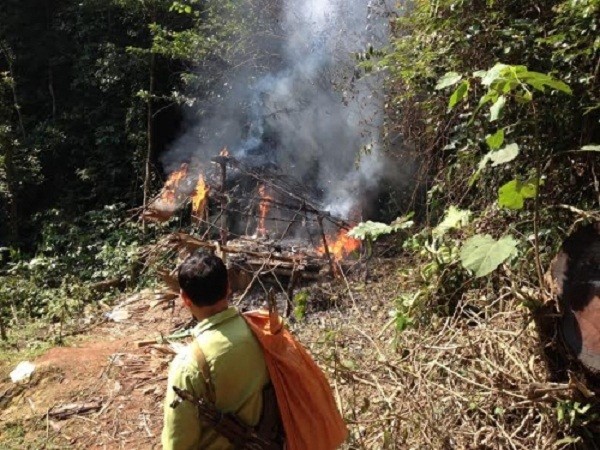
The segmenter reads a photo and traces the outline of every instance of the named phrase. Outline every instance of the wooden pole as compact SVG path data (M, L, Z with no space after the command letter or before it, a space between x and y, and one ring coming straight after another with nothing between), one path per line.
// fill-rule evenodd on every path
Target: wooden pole
M330 267L330 271L333 278L335 275L335 267L334 262L330 253L323 225L323 219L321 215L317 215L317 221L319 225L325 253L328 259Z
M218 162L220 166L221 170L221 184L220 188L221 198L220 204L221 210L221 222L220 231L221 245L226 246L228 240L227 219L227 214L226 210L227 206L226 187L227 173L227 169L226 160L223 158Z

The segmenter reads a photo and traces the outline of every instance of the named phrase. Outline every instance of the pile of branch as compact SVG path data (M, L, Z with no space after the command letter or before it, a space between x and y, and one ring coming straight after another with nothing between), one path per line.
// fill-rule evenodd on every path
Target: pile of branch
M257 239L248 238L230 241L225 247L216 242L208 242L184 233L176 233L167 237L168 245L184 251L188 254L200 248L215 252L228 262L233 290L243 290L248 283L238 283L240 276L231 272L242 271L252 275L262 276L273 275L285 277L293 277L297 280L303 279L312 281L326 279L329 269L329 262L308 247L301 248L287 248L280 245L266 244L262 243ZM162 271L158 272L162 279L172 292L178 292L179 288L174 272Z

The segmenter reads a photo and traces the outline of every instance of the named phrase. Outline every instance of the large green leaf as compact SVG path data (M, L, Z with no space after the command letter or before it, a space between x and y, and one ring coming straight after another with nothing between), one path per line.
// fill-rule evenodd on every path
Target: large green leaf
M474 272L476 277L482 277L487 275L496 269L501 264L509 258L515 253L517 246L517 242L512 236L508 235L503 237L497 241L489 235L475 235L466 241L463 246L460 253L460 257L463 267Z
M480 162L478 168L478 172L484 169L488 162L492 162L492 166L496 167L500 165L505 164L513 160L518 156L519 152L519 146L515 143L513 143L508 145L502 149L496 151L492 151L485 155Z
M435 87L436 90L440 90L453 85L457 83L462 79L461 75L455 72L449 72L440 78L436 86Z
M523 208L525 199L534 198L537 193L539 182L538 180L532 179L526 181L522 181L518 179L514 179L500 187L498 193L498 202L501 207L504 207L509 209L518 210Z
M561 81L556 79L549 75L537 72L531 71L526 71L519 74L519 79L523 81L538 90L544 92L546 86L570 95L572 94L570 87L565 83Z
M462 227L468 224L470 219L471 214L471 210L462 210L452 205L447 210L444 217L443 221L433 230L433 234L437 236L441 236L451 229L457 229Z
M348 236L352 237L356 239L365 240L366 238L370 238L374 240L383 235L392 233L394 231L390 225L384 223L369 221L360 223L348 232Z
M482 77L481 83L485 86L489 86L500 78L501 76L509 66L501 63L497 63L496 65L487 71L484 72L482 71L477 72L473 75Z
M362 240L368 239L377 240L380 236L388 234L412 227L415 223L410 219L413 215L412 213L398 218L389 225L384 223L378 222L368 221L360 223L348 232L348 236Z
M414 211L407 214L399 217L392 221L390 225L394 231L398 231L408 229L414 225L414 221L410 219L412 219L414 215Z
M493 167L495 167L509 162L513 160L518 156L519 152L519 147L516 143L512 143L501 149L490 154L490 158Z

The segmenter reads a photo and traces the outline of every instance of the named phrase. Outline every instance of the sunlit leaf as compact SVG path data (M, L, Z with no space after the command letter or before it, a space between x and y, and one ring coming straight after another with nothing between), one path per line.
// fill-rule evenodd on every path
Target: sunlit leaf
M496 65L486 72L481 81L484 86L491 86L495 82L496 82L501 75L504 70L509 66L501 63L497 63Z
M447 210L444 217L443 221L433 230L433 234L437 236L441 236L451 229L457 229L462 227L468 224L470 219L471 214L472 214L470 210L462 210L452 205Z
M514 143L508 145L502 149L490 152L483 157L478 166L478 172L484 169L488 162L492 162L492 166L496 167L500 165L505 164L513 160L518 156L519 152L519 146Z
M503 129L499 129L492 135L488 135L486 138L486 142L490 148L492 150L496 150L500 148L504 141L504 131Z
M414 215L414 211L407 214L399 217L392 221L390 225L394 231L398 231L411 228L414 224L414 221L410 219L412 219Z
M413 216L410 213L409 215L397 218L396 220L389 225L384 223L378 222L368 221L360 223L348 232L348 236L352 237L356 239L364 240L368 239L377 240L380 236L388 234L412 227L415 223L409 219Z
M519 74L519 78L536 89L544 92L546 86L551 88L565 93L571 95L572 93L571 88L565 83L561 81L556 79L549 75L537 72L531 71L527 71Z
M586 145L582 147L580 151L589 152L600 152L600 145Z
M506 97L502 95L497 99L490 109L490 121L496 121L499 117L505 105L506 101Z
M468 92L469 86L469 82L465 79L452 94L449 100L448 109L451 110L459 102L465 97Z
M435 87L436 90L440 90L453 85L457 83L462 79L462 75L459 74L455 72L449 72L440 78L436 86Z
M524 182L517 179L515 179L503 185L498 191L498 202L501 207L504 207L509 209L518 210L523 208L525 199L535 198L537 192L539 183L538 180L533 179L525 181Z
M509 162L513 160L518 156L519 152L519 146L515 143L513 143L508 145L502 149L495 151L490 154L490 161L492 162L492 166L495 167Z
M369 221L360 223L348 232L348 236L352 237L356 239L364 240L368 238L375 240L382 235L388 234L392 233L393 229L390 225L384 223Z
M466 241L461 249L460 256L461 262L464 268L473 271L476 277L482 277L487 275L493 271L516 252L517 242L512 236L508 235L503 237L497 241L489 235L475 235Z

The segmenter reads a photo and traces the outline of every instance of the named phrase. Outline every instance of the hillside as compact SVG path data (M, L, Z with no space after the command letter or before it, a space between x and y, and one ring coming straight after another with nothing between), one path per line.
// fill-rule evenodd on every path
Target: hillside
M412 274L396 259L372 260L368 281L351 281L349 292L344 282L311 287L310 304L321 298L318 307L309 307L305 317L291 327L329 375L337 401L349 425L352 437L346 448L374 449L387 448L560 448L558 441L568 442L572 427L588 424L583 414L561 422L557 418L557 401L569 413L570 385L550 383L541 354L538 335L526 312L507 288L501 296L475 312L465 305L484 304L479 298L458 307L451 315L432 316L426 328L402 330L395 313L399 303L407 300ZM68 339L68 346L51 349L32 359L37 367L28 385L17 386L3 381L1 447L9 449L40 448L158 448L168 361L173 357L173 349L166 343L137 348L134 343L166 335L187 320L186 312L178 304L173 310L164 303L152 308L153 294L142 292L122 301L129 317L121 322L100 322L82 334ZM80 404L98 401L99 409L63 420L47 417L52 409L72 403ZM2 378L29 352L25 346L22 351L3 353ZM92 321L102 317L98 312Z

